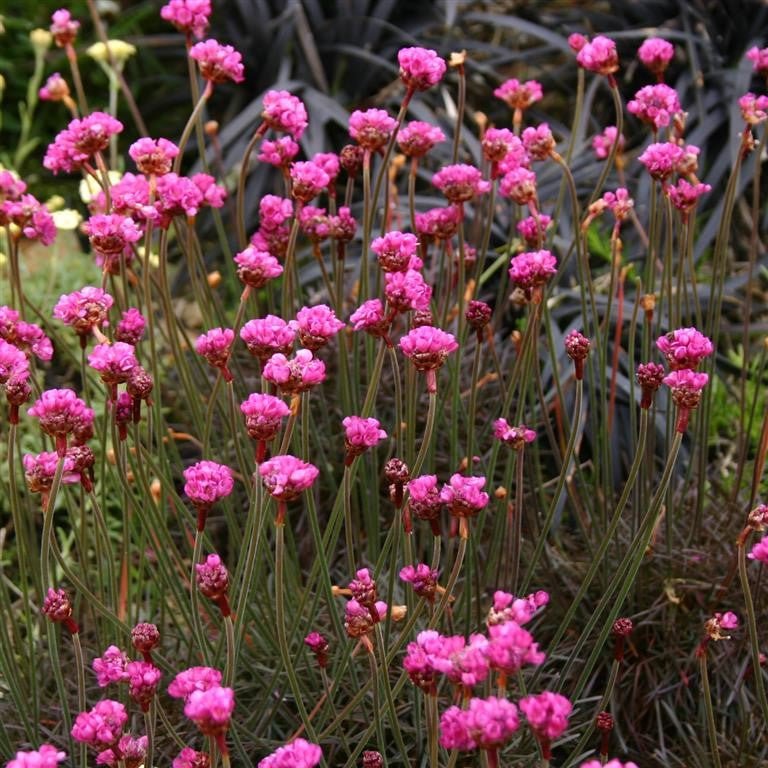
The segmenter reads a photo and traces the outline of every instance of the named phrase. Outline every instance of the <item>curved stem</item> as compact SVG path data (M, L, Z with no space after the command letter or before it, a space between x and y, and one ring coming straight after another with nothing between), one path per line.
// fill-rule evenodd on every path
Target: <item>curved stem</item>
M704 649L700 654L700 669L702 689L705 707L707 725L707 729L713 761L715 768L721 768L721 763L718 746L717 734L708 675L707 660L707 653Z
M238 242L241 249L245 249L247 245L247 238L244 220L245 189L249 168L251 155L257 143L266 132L266 127L263 123L254 133L245 150L242 160L238 180L236 204L236 222L238 237Z
M45 507L41 545L40 565L41 579L41 587L43 594L47 593L48 588L52 587L49 576L50 568L50 551L53 528L53 520L56 498L61 484L64 468L65 456L59 456L54 476Z
M411 476L416 477L419 473L428 453L434 428L437 400L437 392L430 392L426 426L420 449L411 471Z
M349 466L345 466L343 477L343 492L345 537L345 541L347 556L347 565L350 579L355 572L355 550L351 511L351 485L350 476L351 470Z
M231 615L224 616L224 623L226 638L226 661L224 678L224 687L232 687L234 678L235 660L235 644L234 625Z
M155 736L155 714L156 700L153 699L148 710L144 714L144 720L147 739L147 745L144 764L152 768L154 764L153 760Z
M84 655L80 641L79 632L72 632L72 640L76 665L76 669L78 700L78 712L84 712L86 708L85 675ZM87 768L87 745L83 743L80 744L80 763L83 768Z
M179 153L174 161L173 171L177 174L180 172L183 155L192 131L198 119L199 114L212 94L213 90L213 84L207 80L206 85L185 126L178 144Z

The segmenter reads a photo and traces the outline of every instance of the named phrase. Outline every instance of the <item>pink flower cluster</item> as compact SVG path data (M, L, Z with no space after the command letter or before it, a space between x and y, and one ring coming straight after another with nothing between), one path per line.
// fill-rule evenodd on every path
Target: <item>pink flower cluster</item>
M50 389L42 392L41 396L28 411L29 415L38 418L42 431L55 439L58 456L63 457L66 453L68 435L73 435L75 444L81 444L92 436L94 413L71 389Z
M106 699L99 702L89 711L79 713L72 728L71 735L77 741L98 749L112 748L117 745L122 735L122 730L128 719L128 715L122 703Z
M220 671L209 667L198 666L189 668L177 674L167 689L169 695L174 698L187 699L194 691L206 691L211 688L220 686L222 679L222 675Z
M83 118L77 118L71 121L66 129L57 134L53 143L49 145L43 160L43 166L55 174L60 171L71 172L80 170L95 154L108 148L111 137L123 131L123 123L106 113L96 111Z
M290 408L280 399L271 395L258 393L253 393L241 404L240 409L244 416L247 430L252 438L265 441L271 440L278 432L283 418L287 417L290 413Z
M549 603L549 596L547 592L541 590L522 598L514 596L513 594L499 590L494 593L492 606L489 612L487 622L489 627L511 621L523 625L532 619L539 609Z
M108 313L114 302L113 297L98 287L86 286L79 290L67 295L62 295L53 310L53 316L68 325L72 326L82 339L96 329L108 324Z
M200 40L209 26L209 18L211 14L211 0L170 0L167 4L161 8L160 14L163 19L169 22L180 31L188 36L193 35Z
M357 110L352 113L349 120L349 134L361 147L370 152L376 152L386 145L397 125L397 121L384 110L372 108L364 111Z
M312 486L320 471L312 464L291 455L277 455L261 464L258 469L264 485L268 493L279 501L286 502L297 498L303 491Z
M300 342L305 348L314 352L327 344L341 329L345 327L345 323L337 318L334 311L327 305L320 304L312 307L302 307L298 312L295 320L289 323L290 327L297 333Z
M398 53L398 62L400 66L400 77L407 88L413 91L423 91L437 84L442 78L446 70L446 63L434 50L417 47L401 48Z
M232 328L214 328L197 338L195 344L195 350L212 366L219 369L225 381L231 382L233 378L228 366L231 349L235 337Z
M240 336L250 353L257 357L263 367L272 356L279 353L284 357L292 351L295 338L295 330L280 317L273 315L267 315L266 317L254 319L247 322L240 331Z
M16 753L15 758L6 763L6 768L57 768L58 764L65 761L67 756L66 753L49 744L42 744L37 750L29 751L20 751Z
M641 121L653 126L654 131L669 125L671 119L682 111L677 92L672 88L662 83L646 86L637 91L634 98L627 103L627 110Z
M616 126L607 126L600 134L596 134L592 140L592 147L595 154L598 159L605 159L609 156L612 146L617 142L617 130ZM622 151L625 143L623 135L618 137L617 154Z
M410 269L414 269L413 260L418 248L418 240L415 234L396 231L387 232L384 236L375 238L371 244L371 250L377 255L380 267L386 272L404 272Z
M161 176L171 172L173 161L179 154L179 148L172 142L164 138L156 140L145 137L133 143L129 149L129 155L134 161L139 171L148 176Z
M348 416L343 419L342 423L345 429L345 445L348 457L353 458L376 446L380 441L387 438L387 433L381 428L378 420L374 418L365 418L358 416Z
M446 140L444 133L439 127L422 121L411 121L398 131L397 142L401 150L407 157L420 158L427 154L435 145Z
M259 761L258 768L314 768L322 761L322 751L320 747L301 738L297 738L289 744L281 747L271 754Z
M604 76L611 76L619 69L619 62L615 42L607 37L599 35L589 41L585 42L577 54L577 64L585 69Z
M234 481L232 471L228 466L207 460L202 460L190 466L184 470L183 475L185 480L184 491L187 496L196 507L209 508L222 499L231 494L234 487Z
M464 751L476 749L496 750L508 742L520 726L516 706L506 699L490 697L485 699L471 698L467 709L462 709L454 705L444 712L440 720L440 744L446 748Z
M560 737L568 727L568 719L573 707L570 701L562 695L545 691L537 695L527 696L520 700L519 705L528 722L529 726L540 741L548 743Z
M429 310L432 293L432 288L424 279L423 275L417 270L409 268L404 271L387 271L384 276L385 286L384 291L387 302L393 309L399 312L406 312L414 310Z
M494 437L506 443L516 450L520 450L524 447L525 443L530 443L535 439L536 435L535 431L528 429L524 424L516 427L511 427L503 417L494 421Z
M494 90L494 95L509 105L510 108L524 110L543 98L543 90L541 85L538 81L532 80L521 82L515 77L504 82Z
M470 201L478 195L487 193L490 189L490 182L483 180L480 170L473 166L465 164L447 165L433 175L432 182L444 195L451 203L458 204Z
M235 705L234 692L231 688L216 686L203 690L194 690L186 697L184 711L185 715L192 720L202 733L209 736L220 736L227 731L232 713Z
M695 369L704 358L712 354L714 348L710 340L694 327L677 329L659 337L655 344L665 357L672 370L689 369Z
M534 289L545 285L550 276L556 274L556 258L548 249L529 252L523 252L513 257L510 262L509 274L511 282L525 292L526 296L530 297Z
M654 37L646 39L640 46L637 52L638 57L645 67L661 79L670 62L674 56L674 46L666 40Z
M263 103L262 119L266 125L276 131L290 134L296 140L300 139L309 124L306 108L300 99L286 91L269 90L264 96Z
M26 184L17 178L9 171L0 171L0 225L7 227L14 224L18 229L18 233L9 232L10 236L17 238L22 236L30 240L37 240L44 245L50 245L55 239L57 231L54 221L46 206L41 203L32 194L26 194Z
M38 325L22 321L18 312L7 306L0 306L0 339L22 352L30 352L42 361L50 361L53 355L53 349L52 342ZM12 372L5 369L3 362L4 355L0 352L0 380L4 383L10 378ZM5 353L15 360L20 367L18 374L29 368L22 363L20 358L9 350Z
M324 381L325 377L325 365L323 361L315 358L309 349L299 349L292 359L288 359L283 353L277 353L271 356L263 368L262 376L268 381L276 385L283 394L290 395L297 395Z
M189 54L191 58L197 61L203 78L214 84L220 84L231 80L236 83L244 81L244 71L241 54L230 45L223 45L212 38L205 41L197 43L190 49Z

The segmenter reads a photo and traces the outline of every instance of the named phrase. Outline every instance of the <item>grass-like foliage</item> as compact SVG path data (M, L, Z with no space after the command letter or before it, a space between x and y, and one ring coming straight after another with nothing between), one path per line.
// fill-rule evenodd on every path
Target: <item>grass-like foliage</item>
M768 761L764 565L768 560L764 472L768 446L765 223L760 160L768 131L767 54L735 20L716 35L717 14L685 2L668 34L639 34L636 25L664 21L667 3L616 4L614 36L602 36L608 17L550 2L526 17L498 13L491 4L447 5L440 25L430 5L409 13L398 3L351 3L344 18L329 17L323 3L234 3L217 19L206 0L172 0L161 9L169 57L107 37L95 3L87 2L91 24L62 9L31 35L27 79L0 169L0 383L6 402L0 427L0 753L11 768L74 766L425 766L758 766ZM154 77L168 99L148 95Z

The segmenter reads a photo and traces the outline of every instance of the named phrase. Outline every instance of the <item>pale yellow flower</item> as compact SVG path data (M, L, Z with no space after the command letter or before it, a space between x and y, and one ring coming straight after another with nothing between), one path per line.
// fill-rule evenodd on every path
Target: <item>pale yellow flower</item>
M83 218L78 210L66 208L52 212L52 216L57 229L62 230L76 230L79 226L83 219Z
M53 41L53 37L49 30L41 28L36 28L31 31L29 35L32 46L38 53L43 54L51 47Z
M79 194L82 201L87 205L93 201L102 189L93 177L87 176L79 183ZM113 170L109 170L108 174L110 185L114 185L122 179L122 173Z
M118 64L122 64L132 56L136 54L137 49L131 44L121 40L113 39L108 41L107 44L100 42L95 43L86 49L86 54L96 61L103 63L109 63L110 59L109 52Z

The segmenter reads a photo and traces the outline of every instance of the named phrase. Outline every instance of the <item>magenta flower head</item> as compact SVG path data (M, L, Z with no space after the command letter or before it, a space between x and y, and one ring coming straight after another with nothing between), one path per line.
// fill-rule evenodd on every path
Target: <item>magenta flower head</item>
M373 606L365 606L355 599L350 599L346 604L344 622L345 630L350 638L362 640L369 652L373 653L373 648L368 637L369 633L373 631L375 625L385 617L388 609L387 604L382 601L377 601Z
M508 129L504 128L488 128L484 133L481 144L484 158L489 162L496 164L500 163L510 155L513 159L509 160L517 165L527 165L529 161L521 139Z
M365 418L357 416L348 416L343 419L342 423L345 429L345 442L346 452L345 465L349 466L354 458L369 449L376 446L380 441L387 438L387 432L380 428L379 420L372 418Z
M680 211L683 217L687 217L696 206L700 197L710 192L712 188L709 184L703 183L692 184L680 177L675 185L667 184L665 191L673 205ZM768 97L765 104L768 106Z
M203 37L209 25L209 18L211 14L211 5L210 0L171 0L161 8L160 14L163 19L169 22L188 37L192 35L198 39Z
M662 83L646 86L642 88L636 93L634 98L627 103L627 110L643 122L652 126L654 130L668 126L671 119L682 111L677 92L672 88Z
M129 733L121 737L115 748L101 751L96 758L96 764L109 766L109 768L118 768L120 760L124 761L126 768L140 768L145 761L148 742L147 736L143 736L138 738L133 738ZM118 754L122 758L117 758Z
M524 665L532 665L537 666L543 663L546 657L544 653L538 650L538 644L533 641L533 636L513 620L489 626L489 642L485 650L486 656L491 667L506 676L515 675Z
M107 699L99 702L89 711L79 713L71 732L72 737L77 741L98 749L113 748L121 738L123 729L128 719L127 713L123 705L116 701Z
M66 129L60 132L49 146L43 160L43 166L55 173L61 171L70 172L78 170L95 154L108 148L111 137L121 132L124 126L121 122L107 113L97 111L85 117L72 120Z
M511 109L518 110L524 110L543 98L543 90L541 85L538 81L532 80L522 82L517 79L513 78L504 82L494 90L494 96L505 102Z
M703 358L711 355L714 349L711 340L693 327L677 329L659 337L655 344L665 357L672 370L691 369L696 369Z
M678 408L678 417L676 427L677 432L684 433L689 419L690 411L698 406L701 398L701 391L708 382L709 378L706 373L698 373L689 369L674 370L663 379L663 383L670 387L672 399Z
M433 326L424 325L413 329L399 341L399 345L404 354L411 360L416 370L427 373L427 390L431 393L436 392L436 378L435 373L444 363L448 355L458 349L458 343L453 335Z
M528 722L529 726L536 737L541 743L545 759L551 759L550 746L551 742L561 736L568 726L568 718L572 710L572 703L562 695L545 691L540 694L527 696L520 700L519 705Z
M499 187L499 192L502 197L507 197L511 199L519 205L535 206L537 198L537 178L535 172L523 166L518 166L505 173L501 180Z
M447 240L455 235L463 215L460 207L451 205L444 208L434 208L422 213L416 213L416 229L423 242L433 240Z
M588 357L591 344L588 338L578 331L574 329L567 334L564 343L567 355L574 361L575 378L580 381L583 377L584 360Z
M607 126L602 133L595 135L592 140L592 148L595 154L598 159L605 159L609 156L612 146L616 143L617 137L617 130L616 126ZM618 138L619 144L617 148L617 154L622 152L625 143L623 135Z
M749 125L757 125L768 119L768 98L764 95L757 96L753 93L749 92L739 98L738 102L743 119Z
M352 113L349 120L349 134L361 147L370 152L376 152L386 145L397 125L397 121L384 110L372 108L365 111L357 110Z
M580 764L579 768L640 768L637 764L631 761L623 763L617 759L612 759L603 764L601 760L595 760L586 761Z
M270 164L278 168L287 169L301 150L299 146L290 136L285 136L274 140L263 140L260 147L258 159L262 161Z
M122 313L122 316L115 329L115 341L136 346L140 342L144 334L146 323L145 319L138 309L134 308L129 308Z
M43 391L40 397L28 411L28 414L39 419L42 431L55 439L58 454L61 458L65 455L68 435L74 433L76 443L80 443L80 435L87 434L92 428L94 413L82 400L78 398L73 390L67 389L54 389Z
M397 142L403 154L411 158L420 158L427 154L435 145L446 140L444 133L440 128L429 123L420 121L411 121L398 131Z
M235 705L233 689L217 686L203 690L193 690L186 699L184 710L185 715L192 720L203 734L216 737L220 749L226 754L227 750L223 738L229 727L231 716Z
M123 682L128 679L126 668L128 661L127 655L116 646L110 645L101 657L94 658L92 665L93 670L96 675L99 687L105 687L110 684Z
M23 454L23 464L26 484L31 493L40 493L46 496L52 488L59 458L57 452L42 452L38 454ZM62 483L67 484L76 484L81 479L75 471L74 461L68 452L64 459Z
M545 214L538 214L534 216L529 216L519 221L516 227L524 242L526 247L532 249L536 249L543 243L546 233L552 222L551 217Z
M386 272L403 272L408 269L412 259L416 254L418 247L418 240L415 234L392 231L381 237L375 238L371 244L371 250L377 255L381 269Z
M41 609L41 613L47 617L52 623L62 623L71 634L79 633L79 628L76 622L71 618L72 612L72 604L65 590L49 588L44 599Z
M732 612L728 611L724 613L717 613L705 623L705 628L708 638L717 641L725 639L730 639L730 636L722 633L723 629L727 630L739 628L739 621L737 615Z
M532 619L538 610L549 602L549 594L545 591L541 590L522 598L515 597L513 594L498 590L494 594L493 604L489 611L487 621L488 627L511 621L519 625L523 625Z
M240 336L246 345L249 352L258 358L263 367L274 354L288 355L292 351L295 338L295 331L280 317L273 315L268 315L264 318L260 318L248 321L240 331Z
M749 559L763 563L768 565L768 536L765 536L753 546L750 552L747 556Z
M222 675L220 671L209 667L198 666L189 668L177 674L174 679L168 687L168 694L174 698L186 699L195 691L206 691L211 688L220 686L222 679Z
M108 323L108 313L114 302L113 297L101 289L91 286L86 287L67 295L62 295L53 310L53 316L68 325L72 326L80 337L81 347L85 348L85 337Z
M286 91L278 91L270 90L264 95L262 117L266 126L276 131L288 133L296 140L300 139L308 124L308 115L304 104L299 98Z
M338 319L332 309L324 303L313 307L303 307L298 311L296 320L288 324L297 332L301 344L306 348L314 352L326 345L335 334L345 327L345 323Z
M29 375L29 362L25 354L14 344L0 338L0 384L5 385L12 381L28 380Z
M326 639L318 632L312 632L303 639L305 644L315 656L318 665L322 668L327 667L327 654L329 645Z
M429 565L425 563L418 563L415 567L411 565L406 566L400 570L399 575L400 579L405 582L411 584L416 595L424 598L430 602L433 602L437 587L438 572Z
M539 250L530 252L523 252L512 258L510 262L509 274L511 282L523 291L528 299L532 297L535 290L545 285L551 275L557 272L555 256L548 250Z
M660 181L666 181L671 175L679 170L686 153L683 147L670 142L654 143L648 146L638 159L645 166L652 177Z
M89 365L100 374L102 379L112 390L112 398L114 401L116 394L116 385L127 382L132 372L138 365L138 361L135 356L133 345L118 341L113 344L100 344L95 346L88 357Z
M440 497L439 484L437 475L422 475L410 480L406 485L409 495L409 511L418 519L429 521L432 528L433 535L440 535L439 520L439 514L443 507L443 503Z
M328 174L318 165L310 161L293 162L290 171L291 185L291 194L298 203L307 203L323 191L331 181Z
M279 502L276 524L283 524L285 512L285 503L299 497L303 491L311 487L319 474L319 470L312 464L301 460L291 455L278 455L260 464L259 470L264 486L268 493Z
M133 143L129 149L129 154L136 164L139 171L148 176L160 176L168 173L172 170L173 161L179 153L179 148L172 142L164 138L155 140L145 137Z
M189 747L184 747L172 763L172 768L210 768L210 758L208 754L204 752L199 752Z
M505 699L494 697L483 699L475 697L471 699L466 711L454 705L444 712L440 721L440 744L448 749L455 749L466 751L478 748L487 750L495 755L496 751L510 740L519 727L517 708L513 703Z
M472 200L475 196L487 193L490 189L490 182L483 180L481 172L475 166L464 164L457 164L444 167L433 176L432 182L444 195L451 203L460 204Z
M413 269L408 269L403 272L385 272L385 296L389 305L395 310L401 312L406 312L414 310L429 310L432 293L432 288L425 280L421 273Z
M607 37L598 35L582 47L577 54L576 58L578 65L587 70L610 78L619 69L619 62L615 42Z
M747 59L752 62L754 71L761 74L765 74L768 73L768 48L759 49L757 46L754 46L747 51L746 56Z
M327 214L326 209L314 206L307 205L302 207L298 214L301 231L315 244L321 243L330 236L330 218Z
M234 330L227 328L215 328L198 337L195 343L195 348L198 354L205 358L210 365L220 370L225 381L230 382L234 379L228 368L228 363L234 338Z
M542 123L535 127L529 127L524 130L522 136L522 140L524 148L531 160L544 160L551 156L555 153L556 144L548 123Z
M519 451L523 449L526 443L530 443L535 439L536 435L535 431L528 429L524 424L516 427L511 427L504 418L498 418L494 423L494 429L493 436L505 443L515 450Z
M86 221L82 230L88 235L91 246L97 253L103 256L117 256L131 244L136 242L142 237L142 232L133 220L118 214L97 214Z
M398 61L400 68L400 77L409 91L424 91L437 84L445 74L446 68L446 63L434 50L417 47L401 48L398 53Z
M202 42L196 43L189 51L190 57L198 62L201 76L213 84L221 84L230 80L236 83L244 81L244 71L241 54L230 45L222 45L212 38Z
M651 407L653 400L654 394L660 387L665 375L665 371L662 365L651 362L644 364L639 364L636 372L637 380L641 387L641 400L640 407L646 409Z
M385 314L383 306L380 299L370 299L362 304L350 317L350 321L353 325L353 329L356 331L362 330L374 336L381 337L386 340L389 327L389 322Z
M131 639L133 647L143 655L145 661L152 662L151 652L160 645L160 634L156 625L148 622L142 622L135 625L131 631Z
M197 586L202 594L216 603L224 617L231 615L227 595L229 587L229 573L218 554L209 554L204 562L195 565Z
M157 692L162 675L161 671L151 663L144 661L132 661L126 664L125 670L129 688L129 696L141 706L143 712L147 712Z
M297 351L293 359L288 359L284 354L278 353L269 358L263 369L263 375L266 380L276 385L282 394L295 396L322 382L325 378L325 365L323 361L315 358L309 349L302 349Z
M57 768L58 764L66 760L67 754L51 745L46 744L42 744L38 750L28 751L18 751L13 759L6 764L6 768Z
M289 744L281 747L258 763L258 768L314 768L322 761L322 751L320 747L301 738L297 738Z
M654 37L646 39L641 45L637 52L638 57L644 66L659 78L659 80L663 79L663 75L674 55L674 46L666 40Z
M290 409L283 400L268 394L253 393L241 404L240 409L244 416L247 430L252 438L261 441L268 441L274 438L279 430L282 420L290 414Z
M482 490L486 483L486 477L466 477L456 472L451 477L449 482L443 485L440 494L440 499L447 507L450 514L461 519L461 532L462 538L467 538L468 532L467 519L476 516L488 503L490 499L489 495Z
M228 466L207 460L202 460L185 469L183 473L185 481L184 492L198 511L198 532L203 530L208 511L217 502L231 494L234 486L232 471Z
M59 9L52 14L51 20L50 31L54 38L55 43L59 47L64 47L73 43L76 38L80 26L80 22L72 18L69 10L65 9Z

